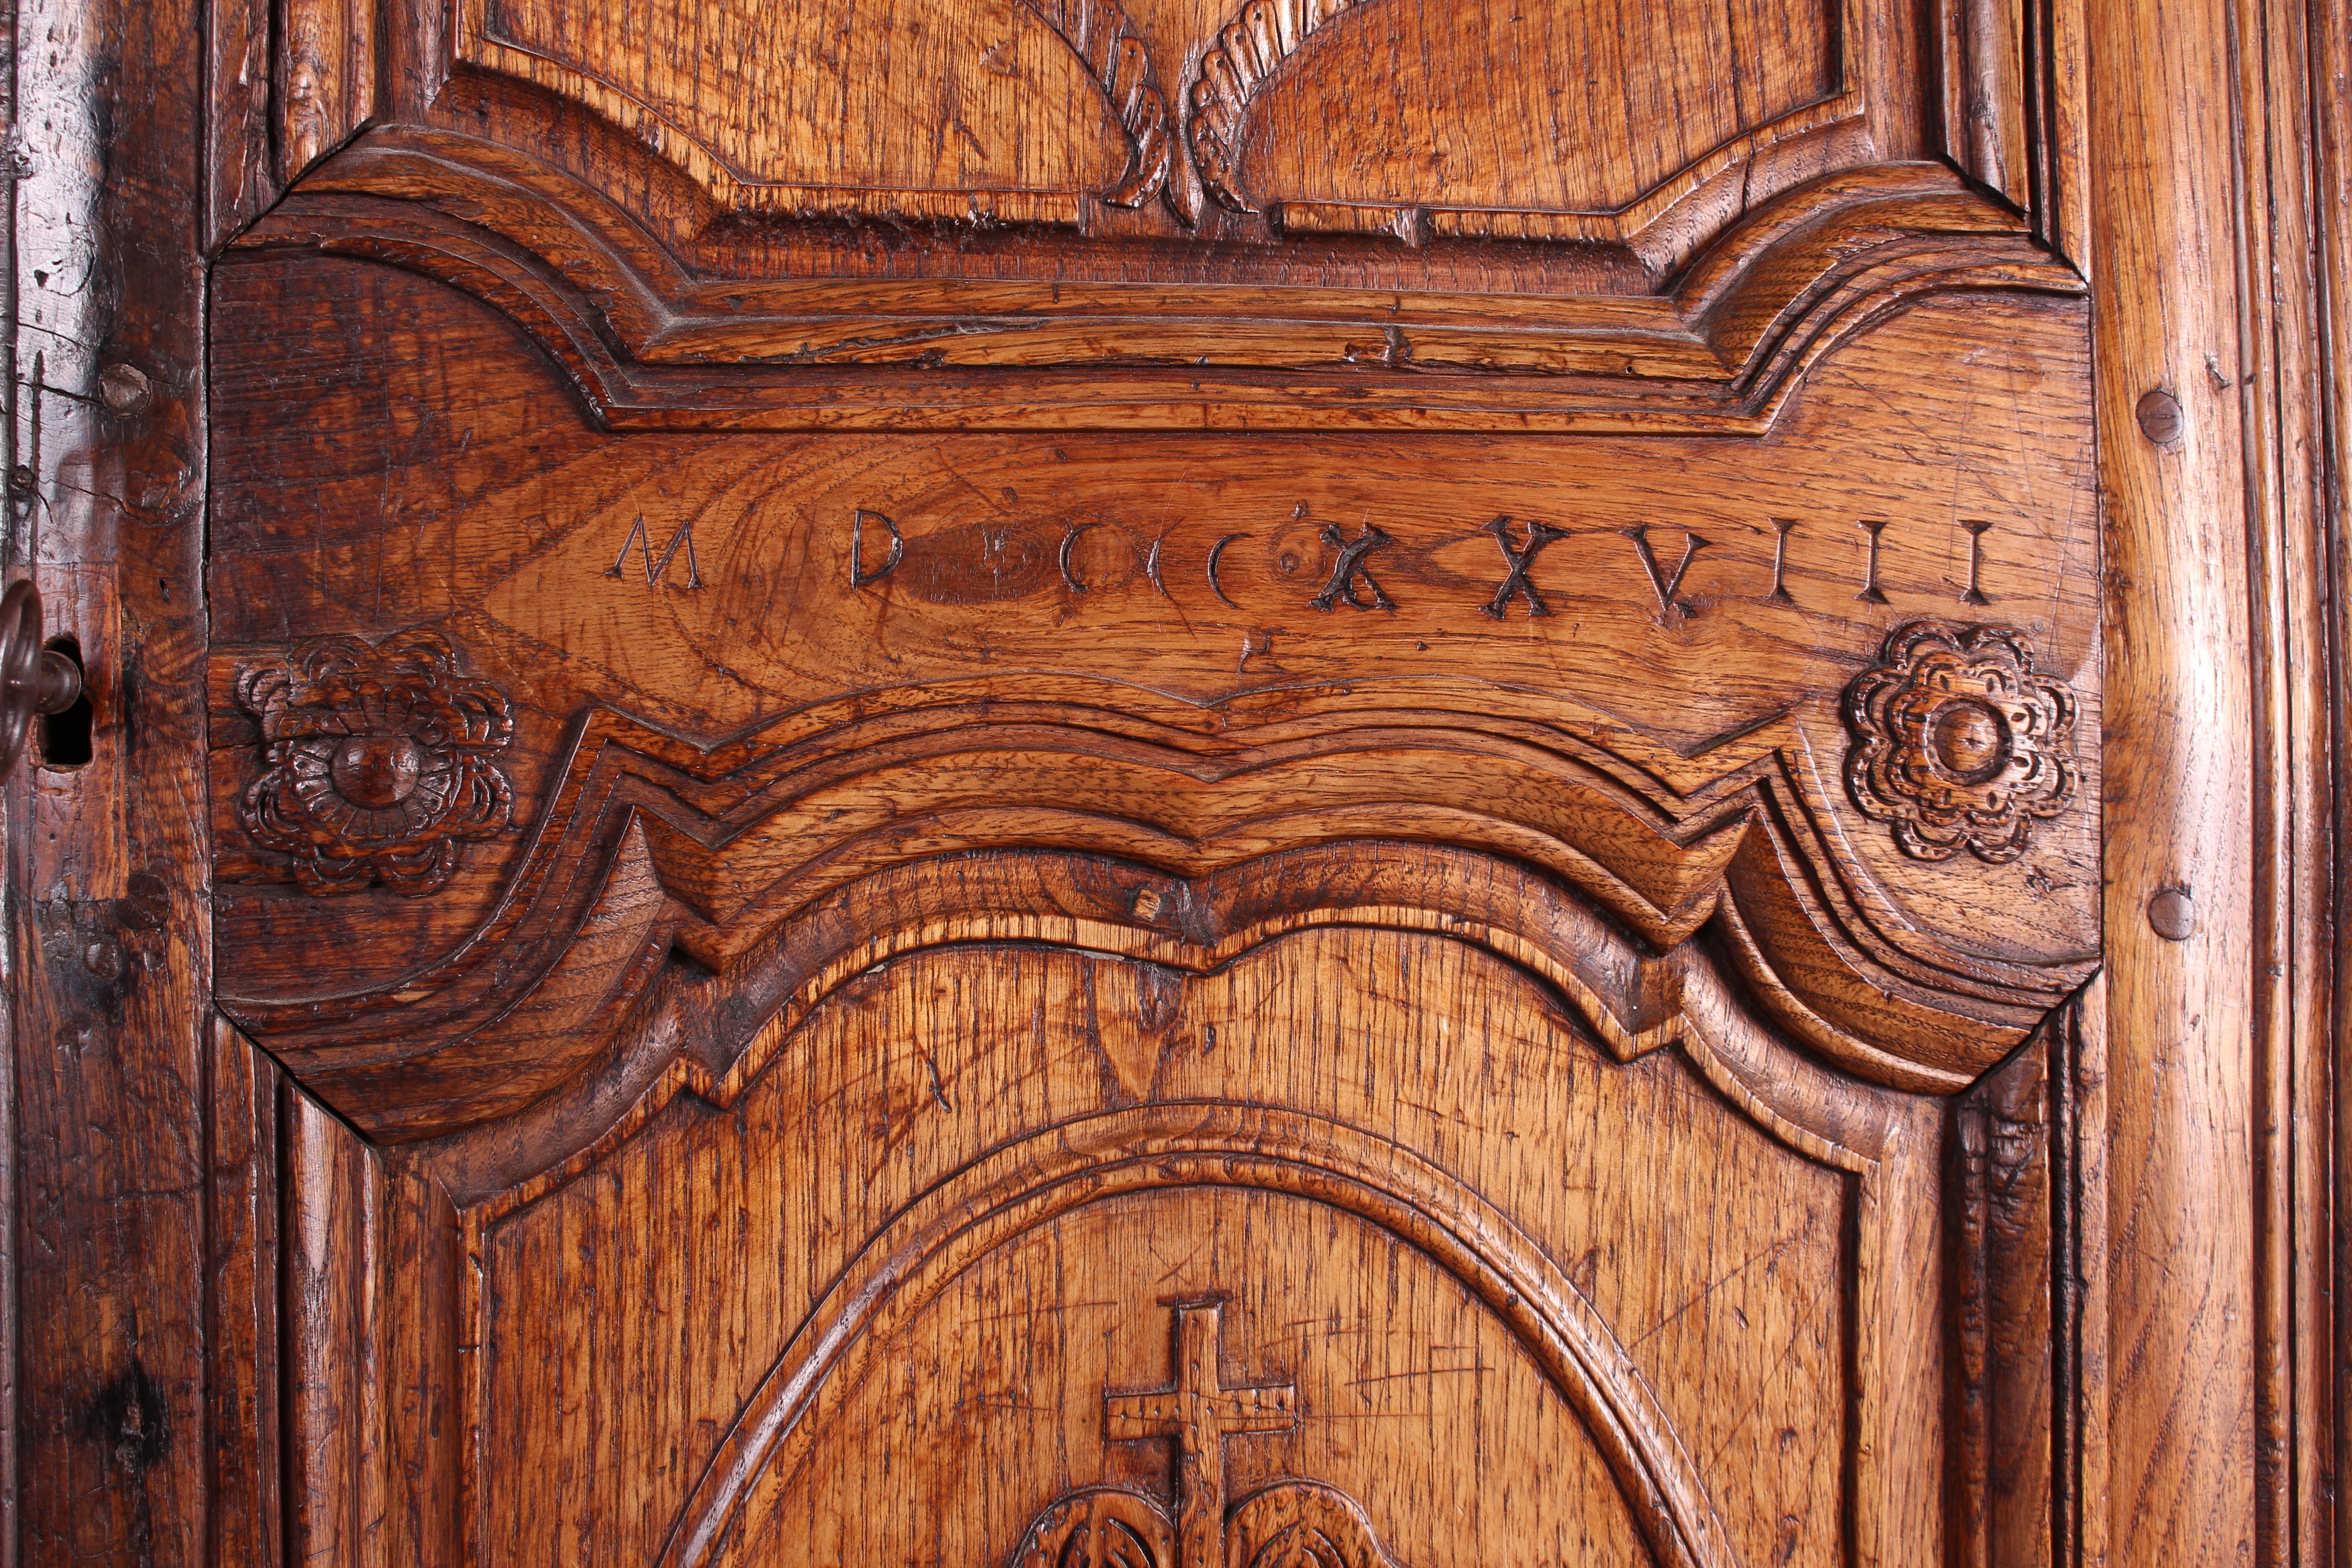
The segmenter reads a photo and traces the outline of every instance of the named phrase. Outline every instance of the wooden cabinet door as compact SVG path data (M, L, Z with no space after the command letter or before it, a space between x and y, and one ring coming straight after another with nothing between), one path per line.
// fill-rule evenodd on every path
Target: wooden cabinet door
M109 797L134 824L189 805L195 905L132 887L99 935L40 905L35 963L147 963L132 904L195 910L186 1017L203 1009L204 1546L216 1561L521 1568L943 1563L966 1568L1951 1568L2317 1551L2326 1412L2322 1261L2321 1132L2262 1143L2251 1118L2322 1110L2325 950L2291 932L2325 898L2326 793L2214 797L2199 712L2324 750L2326 647L2289 676L2326 552L2199 506L2268 438L2230 363L2164 350L2170 260L2134 283L2131 229L2179 217L2095 152L2198 48L2168 39L2146 82L2090 57L2153 26L2074 0L289 0L207 13L200 377L97 370L110 418L179 406L203 608L160 686L121 674L157 594L129 566L51 596L85 619L101 741L177 702L188 743ZM2227 1301L2173 1313L2142 1231L2210 1258ZM94 806L58 763L41 774L58 866ZM2117 1323L2163 1370L2115 1392ZM2198 191L2240 157L2220 143L2180 155ZM2200 270L2186 331L2230 320ZM137 1379L100 1416L152 1427Z

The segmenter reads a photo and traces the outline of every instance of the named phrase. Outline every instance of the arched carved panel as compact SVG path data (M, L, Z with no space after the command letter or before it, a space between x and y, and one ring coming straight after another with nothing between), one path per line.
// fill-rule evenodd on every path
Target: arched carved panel
M483 1561L520 1563L589 1518L618 1560L705 1564L877 1542L1010 1561L1030 1523L1068 1490L1127 1485L1174 1510L1164 1452L1123 1446L1103 1396L1165 1380L1169 1296L1223 1302L1226 1384L1288 1382L1293 1426L1225 1459L1232 1504L1286 1475L1339 1488L1402 1563L1502 1562L1547 1550L1538 1514L1668 1563L1734 1563L1771 1552L1801 1520L1799 1563L1836 1563L1855 1541L1914 1529L1885 1505L1918 1479L1911 1444L1845 1477L1849 1446L1935 1375L1933 1343L1879 1343L1924 1279L1898 1284L1927 1233L1882 1215L1933 1162L1933 1120L1799 1067L1732 1013L1704 1041L1620 1067L1587 1037L1553 1035L1538 992L1496 960L1442 937L1360 930L1300 932L1192 981L1150 965L1018 947L929 951L887 963L773 1037L721 1116L659 1089L598 1148L469 1212L467 1249L484 1262L477 1300ZM1473 1530L1381 1458L1394 1442L1433 1440L1457 1426L1465 1488L1494 1488L1497 1510ZM922 1425L936 1472L861 1464L858 1434L875 1420ZM875 1516L823 1505L824 1535L799 1536L811 1500L847 1486ZM587 1366L602 1388L554 1423L535 1418ZM1559 1495L1507 1510L1499 1499L1543 1474ZM986 1505L940 1511L921 1502L937 1487ZM1704 1230L1727 1247L1680 1253L1668 1238ZM1156 1235L1167 1272L1133 1276ZM1347 990L1377 973L1409 989ZM779 1161L824 1178L778 1181ZM1857 1394L1853 1366L1883 1379Z

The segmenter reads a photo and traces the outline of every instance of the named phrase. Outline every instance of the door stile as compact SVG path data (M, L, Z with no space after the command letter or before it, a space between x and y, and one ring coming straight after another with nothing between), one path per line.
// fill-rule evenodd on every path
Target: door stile
M2331 208L2315 199L2326 152L2313 133L2315 106L2341 100L2321 76L2313 35L2330 7L2244 3L2233 11L2239 114L2241 360L2237 378L2245 410L2245 463L2257 698L2255 872L2259 941L2268 956L2258 978L2253 1027L2256 1081L2258 1563L2280 1564L2332 1560L2336 1535L2329 1508L2336 1417L2329 1394L2330 1232L2336 1205L2328 1185L2326 1071L2332 1026L2335 844L2331 814L2340 689L2329 662L2341 647L2327 625L2337 560L2331 547L2329 405L2322 391L2326 357L2324 285Z
M2329 1026L2333 689L2325 615L2335 549L2316 469L2314 249L2301 17L2253 2L2173 8L2095 4L2091 19L2095 353L2109 553L2110 787L2105 852L2112 1245L2108 1254L2115 1356L2106 1521L2113 1561L2326 1562L2325 1451L2333 1411L2307 1369L2326 1359L2323 1079ZM2189 931L2150 903L2169 888L2194 902Z
M211 978L203 717L204 269L195 221L203 178L201 7L188 1L11 6L17 109L9 184L16 214L16 464L8 477L10 576L27 572L49 601L48 629L77 635L89 674L93 761L71 770L22 766L8 783L7 860L15 1123L13 1420L16 1562L195 1562L207 1554L205 1023Z
M2352 7L2336 3L2312 5L2305 47L2316 258L2308 316L2317 351L2315 401L2320 411L2321 468L2315 524L2325 538L2332 597L2324 629L2331 646L2326 696L2330 713L2341 714L2352 689L2352 637L2343 589L2347 582L2346 454L2352 429L2352 99L2346 63L2352 60ZM2352 1236L2346 1230L2343 1173L2352 1166L2344 1086L2352 1068L2352 1017L2337 1006L2305 1074L2312 1081L2310 1152L2297 1170L2315 1170L2295 1253L2313 1261L2314 1345L2304 1397L2326 1421L2326 1449L2304 1458L2305 1468L2318 1473L2309 1498L2331 1531L2322 1561L2338 1560L2352 1537L2352 1504L2340 1482L2352 1460L2352 1421L2347 1418L2348 1393L2341 1372L2352 1349ZM2340 997L2352 984L2352 940L2342 917L2348 888L2347 844L2352 844L2352 736L2340 721L2334 730L2326 760L2333 787L2327 824L2336 855L2326 900L2334 940L2326 973L2331 997Z

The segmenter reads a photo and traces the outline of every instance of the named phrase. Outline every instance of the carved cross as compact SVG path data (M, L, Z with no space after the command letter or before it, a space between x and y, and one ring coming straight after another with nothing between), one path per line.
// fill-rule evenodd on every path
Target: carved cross
M1175 1377L1172 1387L1142 1394L1105 1394L1105 1434L1108 1440L1125 1441L1170 1436L1177 1438L1178 1568L1222 1568L1225 1503L1221 1442L1227 1436L1289 1431L1297 1423L1297 1394L1293 1384L1224 1389L1220 1377L1221 1304L1213 1302L1176 1307L1174 1331Z

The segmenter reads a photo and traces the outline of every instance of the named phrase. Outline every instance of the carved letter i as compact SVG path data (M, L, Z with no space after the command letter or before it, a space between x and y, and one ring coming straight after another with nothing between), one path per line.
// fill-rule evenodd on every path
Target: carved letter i
M1858 601L1880 604L1889 603L1878 582L1882 532L1890 525L1887 521L1866 520L1858 524L1869 534L1869 542L1865 584L1855 596Z
M1968 588L1961 597L1961 602L1974 605L1983 605L1990 603L1990 597L1981 591L1982 536L1993 527L1992 522L1982 521L1966 521L1960 525L1970 533L1970 551Z
M1767 598L1768 602L1794 605L1794 601L1785 584L1786 563L1790 536L1797 526L1797 521L1790 519L1772 519L1776 535L1772 588Z

